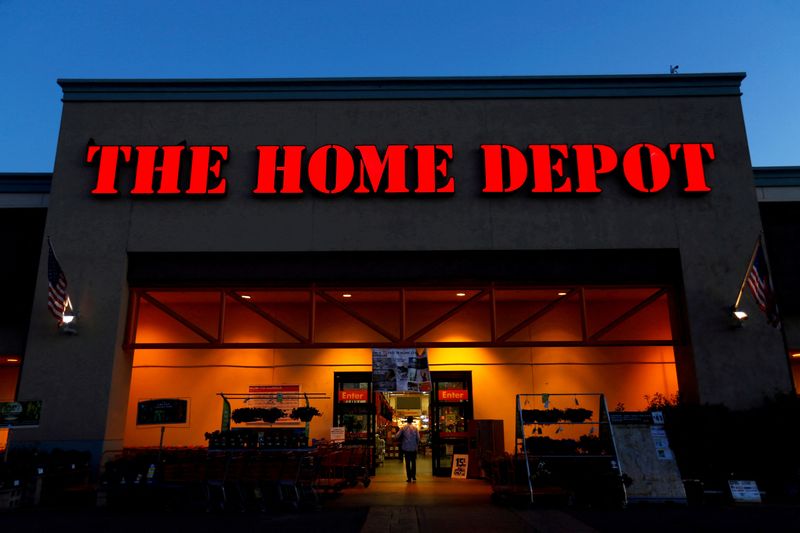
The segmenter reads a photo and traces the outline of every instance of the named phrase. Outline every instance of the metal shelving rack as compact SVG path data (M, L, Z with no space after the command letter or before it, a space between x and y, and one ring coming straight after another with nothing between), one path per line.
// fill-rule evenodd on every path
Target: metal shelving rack
M538 394L516 394L516 423L517 451L523 455L526 471L531 504L534 504L534 481L531 466L531 458L535 459L538 468L541 460L577 460L581 461L596 460L610 460L610 468L621 478L622 470L618 457L617 448L604 394L600 393L540 393ZM557 426L559 428L566 426L571 427L590 426L597 429L597 438L607 444L608 453L598 455L596 454L580 453L565 455L536 453L536 450L529 450L525 433L525 428L530 426L547 427ZM591 398L596 401L597 409L597 416L596 420L577 422L562 420L547 422L525 422L522 411L532 403L534 405L541 404L545 411L550 410L549 402L573 398L576 406L581 405L580 398L585 400ZM622 506L627 503L624 484L620 484L622 491ZM561 433L557 428L555 434ZM595 433L592 428L589 434Z

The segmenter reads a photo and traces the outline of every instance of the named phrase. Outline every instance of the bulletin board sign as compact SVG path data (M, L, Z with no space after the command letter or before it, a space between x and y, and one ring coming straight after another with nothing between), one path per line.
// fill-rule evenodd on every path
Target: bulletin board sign
M142 400L137 403L137 410L136 425L140 426L155 425L159 426L174 425L184 425L188 423L189 403L188 399L180 398L163 398L161 399L152 399Z
M373 365L372 378L374 390L381 392L401 392L410 391L429 392L431 388L431 376L428 361L427 347L418 354L415 348L390 349L373 348Z
M618 460L622 472L634 481L626 490L628 502L677 503L686 503L686 493L674 454L670 448L669 441L664 425L663 412L649 412L611 413L610 420L613 426Z

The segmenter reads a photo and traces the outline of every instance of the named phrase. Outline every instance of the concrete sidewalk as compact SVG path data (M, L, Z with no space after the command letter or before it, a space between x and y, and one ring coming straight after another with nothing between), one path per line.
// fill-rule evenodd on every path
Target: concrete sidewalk
M418 480L414 483L406 483L401 461L389 461L381 467L368 488L358 487L346 490L340 498L326 504L326 508L368 507L369 511L361 533L473 532L498 531L518 532L537 531L544 533L573 532L579 533L594 531L568 514L557 510L521 510L493 505L491 501L492 486L484 480L459 480L431 476L430 471L430 458L421 457L418 466Z
M563 511L553 510L520 511L488 505L482 506L437 506L433 507L389 506L371 507L361 533L391 533L498 532L585 533L597 531Z
M298 511L283 509L264 513L231 511L210 513L184 510L167 511L159 509L160 505L144 506L135 510L118 510L106 508L36 508L0 513L0 532L18 533L63 531L128 533L189 531L193 533L226 531L240 533L279 531L283 533L301 532L382 533L445 533L498 532L580 533L594 531L624 532L757 531L800 531L800 505L717 506L695 507L658 505L634 506L621 510L575 508L555 509L525 509L491 504L491 486L483 480L455 480L433 477L420 468L417 483L407 483L401 466L398 461L381 468L369 487L358 486L344 490L341 494L324 498L320 506L310 506Z

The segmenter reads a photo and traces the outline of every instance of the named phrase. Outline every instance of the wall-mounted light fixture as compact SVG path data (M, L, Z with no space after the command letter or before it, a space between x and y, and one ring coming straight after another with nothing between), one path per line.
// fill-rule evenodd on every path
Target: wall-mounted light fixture
M734 310L733 314L734 314L735 318L740 321L743 321L748 319L748 314L745 312L741 310Z
M749 318L748 313L740 309L736 306L731 306L730 310L731 323L731 327L736 328L740 328L744 326L744 322Z
M60 333L68 335L75 335L78 333L76 325L78 317L78 313L71 303L71 301L68 296L62 317L62 321L59 327Z

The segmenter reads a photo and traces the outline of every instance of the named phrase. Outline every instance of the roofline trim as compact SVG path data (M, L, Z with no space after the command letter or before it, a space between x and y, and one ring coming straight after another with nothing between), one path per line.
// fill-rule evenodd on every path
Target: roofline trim
M36 194L45 194L49 193L52 179L52 173L34 172L30 173L0 173L0 193L27 194L33 193Z
M717 73L709 74L499 77L318 78L229 79L59 79L64 102L132 101L253 101L327 100L462 99L527 98L607 98L630 97L721 96L740 96L745 73Z
M773 167L753 167L754 179L756 187L796 187L800 186L800 166L775 166Z

